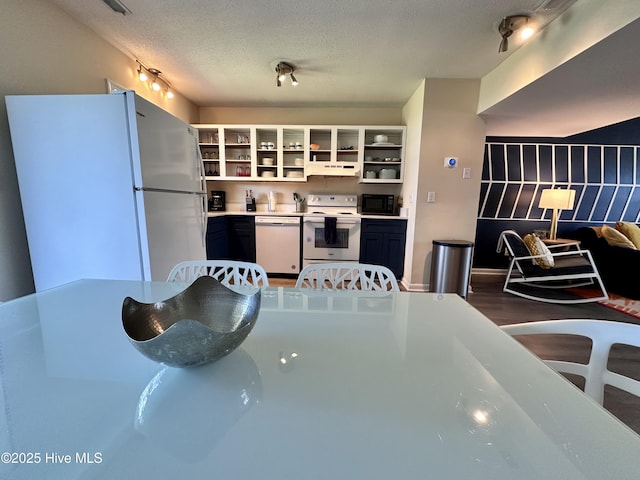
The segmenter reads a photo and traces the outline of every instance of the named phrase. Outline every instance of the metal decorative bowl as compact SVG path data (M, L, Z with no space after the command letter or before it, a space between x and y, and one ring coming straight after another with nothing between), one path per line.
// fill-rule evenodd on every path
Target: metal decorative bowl
M198 278L185 290L173 297L163 301L152 303L142 303L128 297L123 301L122 316L123 326L131 342L136 349L152 360L176 367L196 366L214 361L230 353L242 343L253 328L258 317L261 299L260 289L251 294L238 293L223 285L212 277L204 276Z

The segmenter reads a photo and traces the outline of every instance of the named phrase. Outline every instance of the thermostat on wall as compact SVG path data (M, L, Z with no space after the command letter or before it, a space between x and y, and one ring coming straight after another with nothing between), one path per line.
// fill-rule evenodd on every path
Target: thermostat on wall
M458 158L456 157L445 157L444 160L444 167L448 168L452 168L457 167L458 163Z

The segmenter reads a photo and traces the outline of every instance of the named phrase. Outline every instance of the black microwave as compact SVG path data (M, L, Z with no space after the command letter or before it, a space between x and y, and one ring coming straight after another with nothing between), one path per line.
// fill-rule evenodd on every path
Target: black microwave
M394 215L395 211L395 195L377 194L362 194L361 199L361 214L388 215Z

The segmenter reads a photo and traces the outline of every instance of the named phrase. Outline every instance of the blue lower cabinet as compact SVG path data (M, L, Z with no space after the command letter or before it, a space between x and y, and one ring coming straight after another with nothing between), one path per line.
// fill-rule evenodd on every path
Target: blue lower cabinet
M226 217L209 217L207 224L206 244L207 258L209 260L223 260L228 259L228 247L227 224Z
M360 263L366 263L386 266L392 271L397 278L402 278L404 268L405 248L407 221L403 219L369 219L363 218L361 225L360 258Z
M227 223L227 235L228 257L231 260L251 262L256 263L255 222L255 217L251 216L237 215L230 215L226 217Z

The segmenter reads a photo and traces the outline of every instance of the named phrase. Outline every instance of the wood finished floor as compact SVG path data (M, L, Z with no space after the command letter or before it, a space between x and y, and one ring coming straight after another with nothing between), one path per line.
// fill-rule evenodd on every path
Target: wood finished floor
M640 325L640 319L594 303L569 305L551 304L533 301L502 292L503 277L496 275L474 275L471 283L472 291L468 296L469 303L498 325L530 321L536 321L569 318L587 318L609 320L636 324ZM543 358L550 358L587 363L591 342L578 338L549 336L541 338L523 340L524 345ZM607 386L605 390L605 408L640 435L640 398ZM615 345L611 351L609 369L636 379L640 381L640 352L637 348ZM296 279L268 278L271 286L293 287ZM580 378L570 378L576 385L582 386L583 382Z

